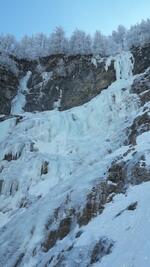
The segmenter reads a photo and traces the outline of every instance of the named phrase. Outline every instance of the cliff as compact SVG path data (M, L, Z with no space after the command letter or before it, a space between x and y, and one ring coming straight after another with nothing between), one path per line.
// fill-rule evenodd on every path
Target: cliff
M0 94L1 98L0 139L0 266L15 267L52 267L75 266L87 267L91 266L110 267L130 266L139 267L146 267L150 266L149 247L149 229L150 149L150 101L150 74L149 45L142 48L135 48L131 51L121 53L113 57L103 58L88 56L77 56L71 57L59 56L42 58L38 61L31 61L12 59L18 70L14 72L9 67L1 66Z

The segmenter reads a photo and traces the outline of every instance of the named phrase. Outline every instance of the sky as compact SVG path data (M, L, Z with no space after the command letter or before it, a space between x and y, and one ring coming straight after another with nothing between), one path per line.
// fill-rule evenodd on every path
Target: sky
M139 22L143 19L150 18L150 0L0 0L0 33L4 34L9 33L14 34L18 40L26 34L31 35L40 32L46 33L47 35L53 31L57 26L61 26L65 29L67 36L70 36L74 29L78 28L92 34L97 30L101 30L102 33L107 35L117 28L120 23L128 28L133 25Z

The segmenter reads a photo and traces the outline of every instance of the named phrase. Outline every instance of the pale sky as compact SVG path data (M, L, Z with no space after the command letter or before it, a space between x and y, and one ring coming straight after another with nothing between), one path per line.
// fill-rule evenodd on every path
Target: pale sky
M150 18L150 0L0 0L0 33L9 33L13 34L18 38L20 38L26 34L30 35L39 32L43 32L48 34L57 26L63 26L68 36L70 35L75 28L78 28L92 34L97 30L101 30L105 35L110 34L112 30L116 29L119 24L122 24L128 28L135 23L139 22L143 19Z

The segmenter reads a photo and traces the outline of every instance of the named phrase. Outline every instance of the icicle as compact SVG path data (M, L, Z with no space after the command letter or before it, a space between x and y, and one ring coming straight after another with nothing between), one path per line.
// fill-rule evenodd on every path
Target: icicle
M114 61L114 66L116 73L116 80L124 79L125 80L129 79L132 75L133 67L134 67L134 63L133 54L132 56L131 52L123 52L113 57L112 56L107 58L105 66L105 70L108 71L109 65L110 67L112 61Z
M133 57L131 53L129 52L123 52L119 54L115 57L115 60L114 65L116 72L116 79L118 80L123 79L127 80L128 79L132 76L133 66L134 66L133 62Z

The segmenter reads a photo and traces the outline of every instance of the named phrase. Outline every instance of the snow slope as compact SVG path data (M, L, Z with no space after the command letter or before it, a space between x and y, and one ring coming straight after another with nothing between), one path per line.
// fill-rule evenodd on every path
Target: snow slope
M99 267L133 267L131 266L140 267L146 267L150 266L150 257L149 253L150 247L150 243L148 238L149 234L150 212L149 206L148 204L150 200L150 182L147 182L129 189L126 195L118 194L114 199L113 203L107 204L103 214L98 216L90 222L87 226L83 227L83 233L80 237L75 244L75 247L82 250L89 246L94 240L98 242L101 237L106 237L113 241L114 243L113 253L102 258L101 263L96 263L92 266ZM129 210L130 205L136 203L138 204L135 210ZM79 265L83 266L81 261ZM70 266L74 266L71 263Z
M84 105L62 112L56 110L32 114L23 112L23 107L25 103L24 93L27 89L26 84L30 76L29 71L21 82L18 93L12 104L12 114L22 114L23 118L18 123L15 118L0 123L2 133L0 147L0 236L0 266L7 267L21 266L25 267L56 266L54 261L48 261L53 255L57 255L64 249L72 244L74 236L78 231L79 226L75 225L70 235L60 241L46 253L42 251L41 245L46 235L45 226L49 218L53 218L50 229L57 229L57 223L53 216L55 210L62 205L69 194L71 199L67 207L69 211L73 206L79 208L86 200L86 196L95 182L105 180L107 171L114 159L128 151L129 146L124 146L127 137L125 129L131 126L134 119L141 112L137 95L130 93L130 87L135 77L132 75L133 61L131 53L125 52L109 59L108 66L111 60L115 60L116 81L99 95ZM148 225L149 208L147 204L149 200L149 182L129 189L128 195L119 195L115 197L114 201L107 205L103 213L83 227L83 233L74 244L74 248L70 253L66 252L66 262L57 266L88 266L91 250L96 242L102 237L108 237L113 243L112 252L93 266L108 267L149 267L150 261L148 253L149 243L144 237L149 233ZM147 152L150 147L143 146L144 133L138 139L136 150L147 155L146 163L149 167L150 160ZM137 209L133 211L125 210L133 202L137 202ZM141 244L144 243L142 252L135 256ZM145 229L144 235L140 235L141 229ZM66 215L62 207L62 218ZM125 159L132 157L132 152ZM146 132L148 141L150 133ZM143 220L142 213L146 215ZM114 217L121 212L120 216ZM131 244L131 251L128 250Z

